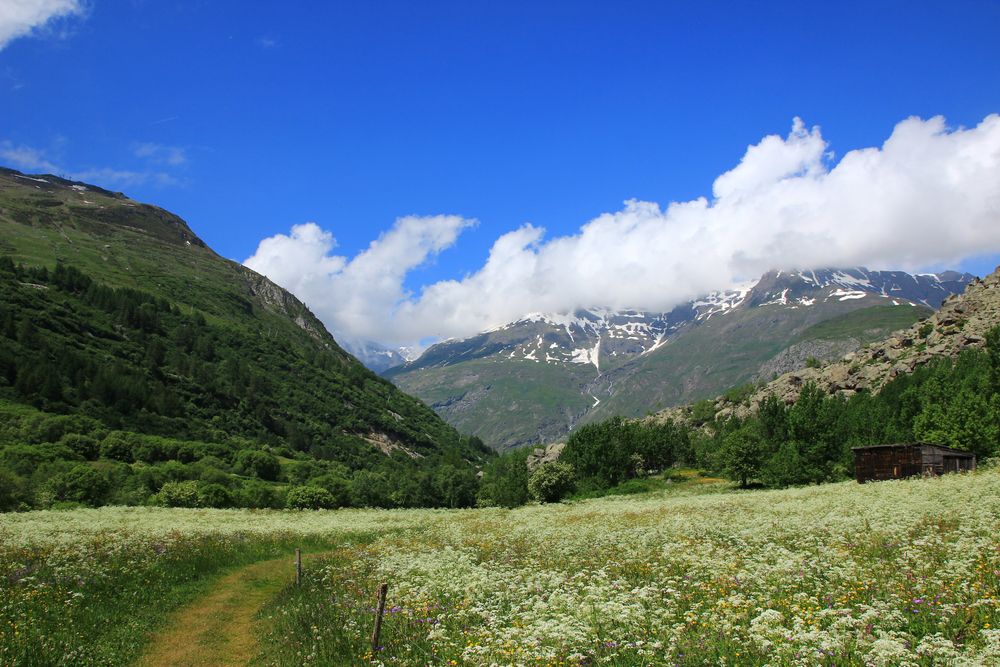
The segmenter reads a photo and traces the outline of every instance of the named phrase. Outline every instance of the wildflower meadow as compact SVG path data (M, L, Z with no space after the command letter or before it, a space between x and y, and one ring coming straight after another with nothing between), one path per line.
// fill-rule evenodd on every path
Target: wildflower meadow
M0 523L0 664L127 664L147 631L163 621L162 610L197 595L200 577L299 545L325 555L306 570L300 588L290 584L259 612L260 665L1000 665L1000 538L1000 471L983 470L978 473L861 485L849 482L776 491L682 490L513 509L438 510L246 511L115 508L2 515ZM378 647L369 645L376 589L381 581L390 584L385 619Z

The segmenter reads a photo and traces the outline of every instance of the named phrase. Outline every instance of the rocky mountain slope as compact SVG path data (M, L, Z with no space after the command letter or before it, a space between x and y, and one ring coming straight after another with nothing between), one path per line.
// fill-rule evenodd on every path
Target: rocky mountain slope
M372 466L394 454L406 461L478 461L486 454L444 422L425 405L368 370L343 350L302 302L266 278L213 252L180 218L164 210L94 186L49 175L31 175L0 168L0 257L5 263L0 292L0 314L7 326L0 340L0 401L28 403L54 413L88 415L112 428L208 441L233 440L286 446L355 468ZM43 378L25 360L46 369ZM130 389L122 398L115 384Z
M755 410L764 397L773 394L788 405L794 402L805 384L814 383L827 393L849 396L859 391L878 392L885 384L902 374L906 374L936 358L945 357L955 358L964 350L984 347L986 332L1000 324L1000 267L986 278L973 280L962 294L948 297L939 309L928 318L888 337L846 354L836 361L812 368L801 368L784 374L737 401L721 396L714 400L715 413L722 418L731 415L744 416ZM691 405L661 411L653 419L691 420Z
M752 284L714 293L662 313L589 309L567 314L535 314L467 339L449 341L430 347L420 358L384 373L400 387L424 399L449 422L499 448L556 440L580 423L616 415L634 416L718 393L731 386L795 368L809 358L832 359L921 318L946 297L962 290L974 276L949 272L934 276L858 269L770 272Z

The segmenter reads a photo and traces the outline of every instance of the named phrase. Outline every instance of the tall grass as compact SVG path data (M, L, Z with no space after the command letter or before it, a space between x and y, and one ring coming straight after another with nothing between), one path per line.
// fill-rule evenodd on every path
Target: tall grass
M569 505L455 513L449 522L435 522L376 542L345 547L320 568L309 573L303 588L286 590L261 615L267 632L260 664L277 665L709 665L1000 665L1000 538L1000 474L987 473L861 486L848 483L781 491L608 498ZM388 609L380 647L372 654L369 642L377 584L390 583Z

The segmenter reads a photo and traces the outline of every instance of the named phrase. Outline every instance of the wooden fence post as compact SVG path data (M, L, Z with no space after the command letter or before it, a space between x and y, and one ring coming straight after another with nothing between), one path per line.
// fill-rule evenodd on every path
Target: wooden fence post
M379 640L385 607L388 587L388 583L383 583L379 586L378 595L378 601L376 610L374 627L372 635L372 650L373 654L378 651Z
M295 553L295 582L296 586L300 586L301 584L302 569L301 554L301 549L296 548Z

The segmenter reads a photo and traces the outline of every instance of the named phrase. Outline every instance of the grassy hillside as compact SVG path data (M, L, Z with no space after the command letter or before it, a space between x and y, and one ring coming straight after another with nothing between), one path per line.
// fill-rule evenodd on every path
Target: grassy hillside
M461 431L476 436L502 450L525 443L546 442L564 435L596 401L586 393L586 386L593 380L595 373L593 366L575 364L558 366L521 359L513 360L492 356L444 366L424 368L418 373L410 373L392 377L401 389L421 397L444 419Z
M779 491L734 492L722 485L677 486L656 494L508 510L280 512L111 508L0 515L0 615L0 663L48 664L73 655L75 664L125 664L142 649L138 641L171 608L199 591L177 592L235 553L244 563L253 549L263 558L309 540L330 540L338 545L323 564L306 570L302 588L290 585L268 603L259 619L260 663L346 665L370 661L371 608L379 581L391 584L378 659L382 664L699 665L988 665L1000 660L999 558L995 531L1000 522L1000 472L984 470L977 473L862 485L850 482ZM125 555L131 567L116 567Z
M16 478L6 503L87 502L148 502L167 483L192 482L205 505L234 503L273 504L285 484L323 486L336 503L411 505L434 501L430 480L443 465L467 478L488 453L475 441L461 436L420 402L369 371L342 350L302 303L263 277L212 253L177 216L105 191L51 177L29 177L3 170L0 174L0 411L6 416L0 434L0 464ZM84 476L107 493L60 490L56 481ZM269 490L271 499L249 500L243 478L279 485ZM190 465L208 459L203 470L162 470L167 463ZM372 492L348 488L360 470L380 475L357 483ZM143 464L154 467L149 480L135 481ZM388 480L395 475L412 481L399 487ZM132 479L124 496L121 476Z
M893 306L876 306L853 311L811 326L795 338L795 343L813 340L833 340L849 338L858 339L862 344L883 339L893 332L910 326L915 322L930 315L934 311L922 306L905 307Z

